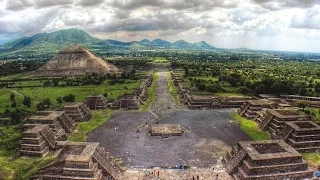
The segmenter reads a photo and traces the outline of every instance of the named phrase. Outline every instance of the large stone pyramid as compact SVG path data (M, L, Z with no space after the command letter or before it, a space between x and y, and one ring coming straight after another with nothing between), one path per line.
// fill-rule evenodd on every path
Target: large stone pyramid
M96 73L94 74L104 75L110 73L115 73L119 70L115 66L105 61L98 57L97 57L88 50L82 47L77 45L73 45L66 48L55 56L51 60L47 62L35 72L34 76L52 77L71 76L79 76Z

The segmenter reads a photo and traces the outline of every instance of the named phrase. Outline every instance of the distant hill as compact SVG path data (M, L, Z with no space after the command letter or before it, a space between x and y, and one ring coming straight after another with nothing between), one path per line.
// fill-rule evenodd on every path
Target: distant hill
M147 39L144 39L140 41L124 42L116 40L106 39L108 40L103 40L93 37L84 31L77 29L64 29L66 30L61 30L50 33L40 33L30 37L23 37L14 41L5 44L0 46L0 58L6 57L13 58L19 56L23 57L27 55L32 55L51 54L55 54L68 46L76 44L81 45L93 51L120 50L141 50L164 49L172 49L195 50L216 50L216 48L210 45L203 41L196 43L190 43L186 41L182 40L177 41L173 43L160 39L155 39L151 41Z
M48 46L48 44L59 46L68 46L74 44L86 44L93 43L99 41L99 39L93 37L84 31L76 29L69 29L65 30L60 30L55 32L49 33L40 33L33 36L27 38L25 37L12 42L7 43L3 45L4 47L14 49L18 49L25 48L33 46L38 46L42 44Z

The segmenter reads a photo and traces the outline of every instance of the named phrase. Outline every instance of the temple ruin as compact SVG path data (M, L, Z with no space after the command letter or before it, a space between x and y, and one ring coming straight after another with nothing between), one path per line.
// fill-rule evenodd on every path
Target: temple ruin
M183 132L183 130L180 124L155 124L151 126L150 132L151 136L160 136L164 137L175 136L181 136Z
M108 101L107 101L106 97L105 97L102 95L90 95L92 96L87 96L84 102L87 107L89 107L90 111L91 110L106 109L108 105Z
M34 114L36 115L31 116L26 119L26 123L24 125L25 128L28 129L32 128L39 124L44 124L48 125L54 135L55 140L59 141L63 141L67 139L67 134L65 133L70 133L74 130L75 126L75 122L70 118L68 117L64 111L39 111Z
M67 104L63 107L63 111L65 111L66 115L70 117L74 122L85 122L90 120L92 116L92 114L88 107L83 103L69 103L71 104Z
M265 99L260 99L258 100L248 100L242 105L238 111L239 115L242 116L243 116L249 119L253 119L258 115L257 113L262 110L265 109L271 109L275 107L275 103Z
M279 139L281 139L285 141L295 149L299 152L315 152L320 149L320 126L310 121L296 121L292 122L285 122L285 124L283 130L278 132L274 137L274 138Z
M38 179L42 180L51 179L88 179L101 180L105 179L112 180L117 180L122 176L122 172L119 166L116 162L116 159L110 155L110 153L106 152L104 148L100 147L98 143L76 142L72 142L62 141L57 143L56 148L58 155L52 163L45 167L39 170L31 179Z
M238 142L238 145L233 147L231 151L228 152L224 159L226 166L226 170L234 179L239 180L268 180L291 179L299 180L301 179L310 178L313 176L313 172L308 169L308 164L303 160L301 155L297 151L287 144L282 140L271 140L267 141L246 141Z
M147 102L148 97L148 93L147 88L151 85L153 80L152 76L150 76L147 80L143 81L142 82L139 88L136 89L135 92L134 92L130 94L125 94L121 96L114 100L110 107L112 109L134 110L138 110L141 104L142 106L146 100Z
M60 52L36 71L33 75L35 76L48 77L62 77L92 75L90 74L105 75L111 73L118 73L118 68L111 64L98 57L96 57L93 53L86 49L80 46L74 45L66 48Z
M54 148L55 146L55 138L48 125L41 124L37 124L31 128L26 129L23 133L23 137L20 141L21 146L20 151L21 155L32 156L38 156L43 157L49 153L50 149Z
M310 120L310 117L307 115L298 113L298 112L292 110L284 109L270 109L266 110L266 115L260 120L259 121L259 128L265 131L267 131L273 136L277 136L275 135L284 128L285 122L296 121L306 121Z

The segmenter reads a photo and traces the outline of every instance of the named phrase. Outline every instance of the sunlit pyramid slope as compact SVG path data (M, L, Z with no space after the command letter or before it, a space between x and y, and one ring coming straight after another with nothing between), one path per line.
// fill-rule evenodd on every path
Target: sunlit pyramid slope
M34 74L34 76L54 77L57 76L80 76L84 75L93 74L104 75L110 73L115 73L119 70L115 66L105 61L98 57L97 57L88 50L82 47L77 45L73 45L68 47L59 53L49 61L37 70Z

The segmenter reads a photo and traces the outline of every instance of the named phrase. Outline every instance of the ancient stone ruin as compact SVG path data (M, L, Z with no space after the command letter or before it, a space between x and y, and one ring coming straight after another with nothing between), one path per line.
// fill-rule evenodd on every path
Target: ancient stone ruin
M47 62L41 67L33 74L34 76L51 77L79 76L95 74L100 75L105 75L109 73L117 73L118 69L113 65L105 61L100 58L95 56L92 52L80 46L74 45L67 48L60 52L54 57L49 61Z
M259 124L259 128L265 131L267 131L273 136L275 136L279 131L283 130L283 128L285 124L285 122L294 121L306 121L310 120L310 117L307 115L301 114L297 112L292 110L282 109L268 109L266 112L266 114L263 118Z
M247 100L246 103L243 104L238 111L239 115L242 116L243 116L249 119L253 119L258 115L257 113L262 110L265 109L269 108L271 109L275 107L275 103L265 99L260 99L258 100Z
M52 132L56 141L63 141L67 139L67 134L65 133L70 133L74 130L75 126L75 122L70 118L67 116L65 112L61 111L39 111L34 114L36 115L31 116L26 119L26 123L24 125L25 128L28 129L32 128L39 124L44 124L48 125Z
M142 82L139 88L136 89L136 91L130 94L125 94L121 96L114 100L110 107L111 109L115 109L134 110L138 110L141 104L142 105L148 99L148 95L147 88L151 85L153 80L151 75L146 81L142 81Z
M133 110L138 110L140 105L140 103L137 96L134 94L126 94L117 98L112 104L110 108L112 109L116 109Z
M102 180L106 179L111 180L115 180L119 179L122 175L121 169L116 163L116 159L109 154L111 153L105 152L104 148L100 147L98 143L74 142L60 141L62 142L57 142L56 148L58 154L55 160L50 164L48 166L41 169L31 179L49 180L50 179L83 179Z
M283 130L278 132L273 138L278 139L282 139L285 141L295 149L299 152L314 152L318 150L320 150L320 126L310 121L296 121L292 122L285 122L285 124Z
M308 170L308 164L303 160L301 155L294 149L287 144L282 140L271 140L267 141L246 141L238 142L238 145L233 147L232 151L228 152L223 161L226 163L226 170L234 179L239 180L273 180L286 179L299 180L312 177L314 173L310 170Z
M88 107L83 103L69 103L71 104L67 104L63 107L63 111L65 111L66 115L70 117L74 122L85 122L90 120L92 116L92 114Z
M106 109L108 105L107 99L102 95L90 95L92 96L87 96L84 102L87 107L89 107L90 111L91 110Z
M150 132L151 136L160 136L164 137L175 136L181 136L183 132L183 130L180 124L155 124L151 126Z
M55 146L55 138L48 125L41 124L37 124L37 125L27 129L23 132L23 136L22 140L20 140L21 147L20 152L22 155L31 156L38 156L43 157L49 153L50 149L54 148Z

